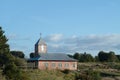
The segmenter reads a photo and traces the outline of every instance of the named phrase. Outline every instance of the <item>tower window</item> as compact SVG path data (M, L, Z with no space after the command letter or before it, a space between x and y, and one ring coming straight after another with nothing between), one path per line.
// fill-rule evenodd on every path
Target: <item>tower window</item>
M41 51L44 51L44 45L41 45Z

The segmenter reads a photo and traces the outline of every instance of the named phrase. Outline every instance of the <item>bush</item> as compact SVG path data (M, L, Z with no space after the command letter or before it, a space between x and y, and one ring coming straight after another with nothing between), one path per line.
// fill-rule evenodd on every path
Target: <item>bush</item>
M75 80L75 75L71 73L68 73L70 74L66 74L64 77L64 80Z
M8 64L7 64L3 70L3 73L6 77L6 79L11 80L22 80L20 79L21 77L21 72L20 71L14 63L10 63Z
M101 80L100 72L89 70L87 70L87 71L80 74L77 73L76 76L76 80L80 80L78 79L83 80Z
M66 69L62 71L63 73L68 74L70 73L70 70L68 69Z
M89 70L88 69L87 74L91 79L92 80L101 80L100 72L96 71Z

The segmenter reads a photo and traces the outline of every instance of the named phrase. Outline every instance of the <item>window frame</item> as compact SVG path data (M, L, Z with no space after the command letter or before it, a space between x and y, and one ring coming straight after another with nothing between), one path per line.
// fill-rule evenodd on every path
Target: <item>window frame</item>
M62 63L58 63L58 67L61 68L62 68Z
M64 66L66 68L70 67L69 66L69 63L65 63Z
M52 62L51 67L55 68L53 67L56 67L56 65L57 64L53 63Z

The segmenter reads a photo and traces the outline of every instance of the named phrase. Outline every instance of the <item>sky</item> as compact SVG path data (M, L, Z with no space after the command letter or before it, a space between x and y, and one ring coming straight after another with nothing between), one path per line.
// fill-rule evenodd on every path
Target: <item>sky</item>
M76 52L81 52L79 53L87 52L92 54L93 55L97 55L99 51L103 50L104 51L113 51L117 53L118 54L120 54L120 5L120 0L0 0L0 24L5 32L5 34L9 40L8 43L10 45L10 49L13 50L19 50L24 52L27 58L28 56L29 58L29 54L34 51L34 46L37 41L40 37L40 33L42 33L42 38L44 39L48 46L48 52L51 53L68 53L73 54Z

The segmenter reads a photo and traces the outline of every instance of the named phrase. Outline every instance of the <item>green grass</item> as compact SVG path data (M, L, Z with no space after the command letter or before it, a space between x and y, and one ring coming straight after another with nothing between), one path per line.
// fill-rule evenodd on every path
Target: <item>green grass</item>
M75 80L76 74L80 75L82 77L89 77L89 75L86 75L85 71L87 71L91 70L90 72L92 71L93 73L97 71L99 74L100 72L100 76L103 77L116 77L120 76L119 67L120 63L99 63L95 62L97 63L93 62L94 63L90 62L92 63L78 63L78 69L81 71L77 72L79 71L71 71L67 74L62 71L58 70L36 70L38 69L34 70L35 69L28 71L30 70L26 70L29 72L26 72L30 78L30 80ZM94 75L90 74L94 77L94 76L98 76L94 74L92 74ZM117 69L116 67L117 65Z
M75 80L75 74L71 72L67 74L64 74L62 71L58 70L34 70L28 73L30 74L27 76L29 76L31 80ZM26 73L27 73L27 72L26 71Z

